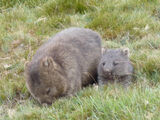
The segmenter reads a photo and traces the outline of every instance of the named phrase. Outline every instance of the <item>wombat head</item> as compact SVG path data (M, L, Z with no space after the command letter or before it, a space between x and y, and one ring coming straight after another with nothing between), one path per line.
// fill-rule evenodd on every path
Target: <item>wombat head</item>
M132 71L133 69L128 57L129 53L129 50L127 49L108 49L103 52L103 55L100 62L98 70L100 75L102 75L106 77L111 76L124 76L130 74L132 74Z
M54 60L53 59L51 56L46 56L39 60L33 61L32 61L26 65L26 68L25 73L27 80L26 78L26 83L27 87L29 90L32 96L40 102L41 104L45 103L50 104L58 97L63 96L63 93L66 89L66 82L65 73L63 67Z

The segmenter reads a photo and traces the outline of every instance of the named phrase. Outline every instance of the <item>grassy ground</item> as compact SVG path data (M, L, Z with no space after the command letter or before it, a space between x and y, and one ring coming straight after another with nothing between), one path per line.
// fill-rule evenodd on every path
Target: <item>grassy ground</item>
M160 36L160 7L159 0L77 0L1 0L0 3L0 120L6 120L11 119L15 120L50 119L48 120L67 119L78 120L86 119L125 120L160 120ZM135 79L134 83L127 91L122 89L117 86L106 86L103 88L99 88L91 86L80 91L76 96L69 98L58 99L52 106L46 107L41 106L35 101L33 99L28 92L25 85L24 73L24 63L31 59L37 48L43 43L52 35L61 30L70 26L74 26L90 28L95 30L101 34L103 39L103 46L108 48L127 47L130 49L130 57L135 68Z

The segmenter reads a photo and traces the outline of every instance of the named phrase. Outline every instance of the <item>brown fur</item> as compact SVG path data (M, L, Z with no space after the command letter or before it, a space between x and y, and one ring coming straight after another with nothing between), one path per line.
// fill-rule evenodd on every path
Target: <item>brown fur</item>
M133 74L133 67L130 61L128 56L129 52L129 50L127 49L109 49L107 50L103 50L104 52L98 67L98 83L100 84L104 84L116 82L121 82L124 87L128 87L131 82Z
M91 30L82 28L70 28L62 31L58 33L52 37L44 44L38 49L31 62L27 66L25 71L26 75L26 81L27 87L34 98L38 100L41 103L45 103L50 104L57 98L64 96L68 96L72 95L83 87L95 82L95 79L97 75L97 67L100 59L101 53L101 39L99 35L95 32Z

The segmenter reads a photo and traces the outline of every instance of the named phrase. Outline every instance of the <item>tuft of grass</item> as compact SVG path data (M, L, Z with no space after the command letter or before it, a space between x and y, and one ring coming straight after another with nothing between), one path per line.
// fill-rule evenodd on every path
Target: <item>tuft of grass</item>
M159 99L159 87L154 89L149 86L146 85L146 88L137 87L130 89L127 90L129 91L124 91L124 90L115 86L110 87L100 88L96 90L92 88L88 88L78 93L77 96L73 97L69 99L63 98L65 99L58 100L51 106L47 107L39 106L34 104L32 100L28 100L24 102L26 103L20 104L13 109L8 108L3 112L7 113L3 116L3 119L37 119L76 119L80 120L85 119L126 119L148 119L152 118L157 119L159 118L159 106L156 106L160 103L158 99ZM86 94L91 94L87 97Z
M24 5L31 8L35 7L39 5L41 5L48 1L49 0L1 0L0 3L0 8L2 9L6 9L11 8L15 6L19 6L19 4L26 4Z
M85 26L94 29L100 29L104 30L103 35L105 38L114 39L119 35L124 36L126 32L128 32L130 36L129 37L133 39L135 37L142 37L149 33L160 29L158 24L160 23L153 17L153 15L155 10L159 8L159 6L157 3L157 1L153 1L151 2L135 0L135 1L130 0L124 1L125 0L114 1L108 0L104 2L104 3L98 11L96 12L91 13L91 22L90 22Z
M79 13L83 14L88 11L96 9L94 8L95 4L97 5L98 0L58 0L52 1L50 0L44 4L41 8L39 12L41 12L38 14L42 14L46 16L46 15L51 16L59 14L72 14ZM99 0L102 1L104 0Z
M160 46L160 32L159 34L160 26L160 7L158 0L152 1L148 0L72 0L2 0L0 2L0 80L0 120L7 120L14 119L12 120L53 119L100 119L120 119L128 120L137 119L135 120L149 119L158 120L160 117L159 113L160 109L160 103L159 99L160 93L160 54L159 50ZM31 60L37 48L47 40L51 36L67 27L72 27L70 26L87 27L93 29L102 35L102 46L108 48L121 48L128 47L130 50L130 58L135 69L135 81L129 89L125 90L115 85L110 85L102 87L90 86L78 92L74 97L64 98L58 100L50 106L46 107L39 105L30 95L25 85L24 70L24 66L25 62Z

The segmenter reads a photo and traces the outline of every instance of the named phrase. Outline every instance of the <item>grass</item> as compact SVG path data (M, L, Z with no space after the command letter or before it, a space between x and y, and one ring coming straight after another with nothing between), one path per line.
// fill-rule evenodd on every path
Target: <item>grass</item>
M7 0L1 0L0 3L0 78L0 119L5 120L14 119L12 120L45 119L73 119L98 119L100 120L105 119L136 120L159 120L160 116L159 114L160 108L160 49L160 9L159 0L150 1L148 0L73 0ZM79 91L75 97L59 99L49 107L41 106L31 97L25 85L24 70L24 63L30 60L38 47L46 41L49 37L62 30L72 26L74 26L90 28L100 33L103 39L103 47L111 48L128 47L130 50L130 57L135 69L135 80L132 86L126 91L116 86L105 86L104 88L91 86Z

